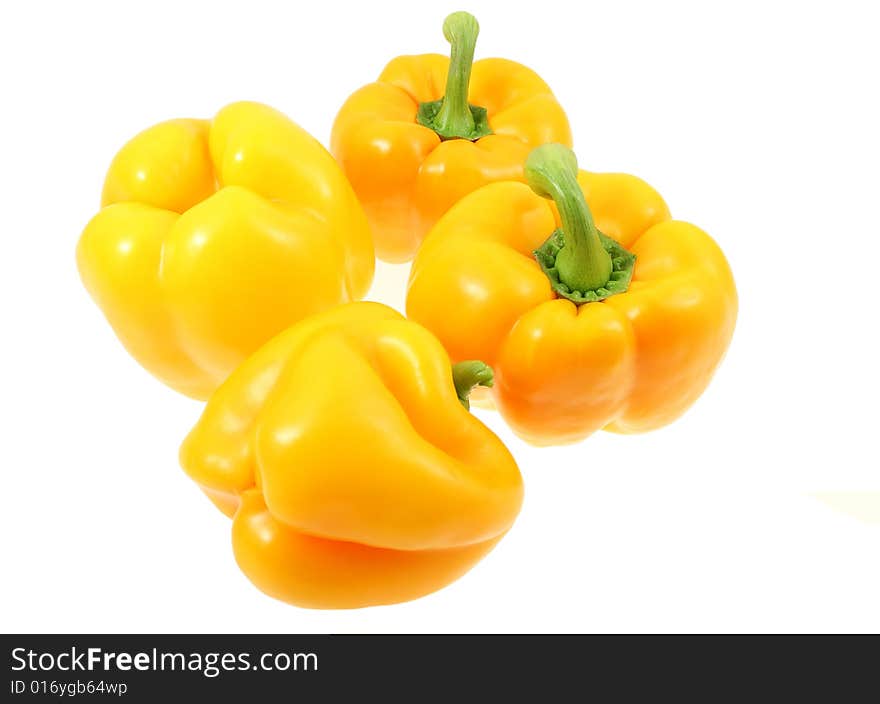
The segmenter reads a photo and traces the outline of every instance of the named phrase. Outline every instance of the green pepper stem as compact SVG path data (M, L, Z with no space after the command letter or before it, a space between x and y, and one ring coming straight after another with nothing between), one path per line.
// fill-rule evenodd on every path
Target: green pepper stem
M469 360L456 363L452 365L452 377L457 396L465 409L470 409L469 396L475 386L493 387L494 379L493 369L483 362L476 360Z
M463 11L450 14L445 20L443 26L444 36L451 45L451 54L444 96L438 112L434 119L435 130L445 138L456 137L467 137L475 131L475 120L468 103L468 91L476 42L479 31L479 24L474 16Z
M560 281L573 291L591 291L606 285L611 277L613 266L612 258L602 245L598 232L577 179L577 161L573 151L560 144L545 144L532 150L526 160L525 169L526 180L534 192L545 198L552 198L560 214L564 244L555 261Z

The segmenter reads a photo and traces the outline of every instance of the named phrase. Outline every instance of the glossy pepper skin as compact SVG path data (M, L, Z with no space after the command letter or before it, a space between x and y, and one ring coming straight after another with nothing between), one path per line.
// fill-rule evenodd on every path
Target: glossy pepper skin
M101 209L84 230L77 246L77 261L82 280L128 351L152 374L181 393L203 400L237 365L268 339L306 315L364 296L373 278L374 256L368 222L349 184L328 151L282 113L259 103L241 102L223 107L212 120L180 119L160 123L135 136L114 157L104 183Z
M535 171L534 188L567 208L567 216L524 184L507 182L489 185L464 198L438 222L420 249L411 270L406 306L408 317L426 326L442 341L453 360L478 357L494 368L496 382L491 394L495 405L516 433L534 445L574 443L601 428L622 433L644 432L666 425L681 415L705 389L730 343L737 312L737 296L731 271L721 250L707 234L692 224L671 220L667 206L655 190L635 176L578 172L572 153L556 144L533 151L536 164L550 156L556 167ZM558 292L534 254L557 228L592 230L591 212L598 230L636 255L628 290L578 304ZM574 274L584 274L584 268L574 267ZM607 270L597 281L609 280ZM612 275L625 280L624 271ZM566 240L565 250L576 244Z
M445 350L429 332L379 303L352 303L305 319L266 344L238 368L210 399L199 422L181 446L181 465L222 511L233 517L232 538L236 561L250 580L271 597L310 608L351 608L404 601L435 591L461 576L492 548L515 521L522 499L522 480L513 458L497 437L463 407L470 385L488 382L473 365L492 375L486 366L472 361L453 370Z
M379 258L391 262L410 261L424 236L441 215L465 195L493 181L523 180L523 164L531 147L548 142L572 143L568 119L546 83L529 68L507 59L484 59L471 64L478 27L474 18L466 13L455 13L445 20L444 33L452 45L452 58L435 54L396 57L384 68L377 81L358 89L343 105L332 128L331 149L352 184L369 217ZM467 109L467 102L486 111L476 116ZM420 106L435 115L420 122ZM435 104L443 98L445 106Z

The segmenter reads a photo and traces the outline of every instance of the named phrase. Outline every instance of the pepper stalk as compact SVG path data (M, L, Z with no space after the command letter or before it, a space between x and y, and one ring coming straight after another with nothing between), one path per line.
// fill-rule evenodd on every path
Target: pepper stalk
M560 144L545 144L532 150L527 158L524 171L527 183L538 196L554 200L563 226L554 232L543 245L533 253L557 295L577 303L594 302L628 290L636 257L614 240L601 233L596 226L577 179L578 166L574 152Z
M443 26L444 36L451 45L451 53L444 96L441 100L419 103L416 122L434 130L442 140L461 138L473 141L492 133L488 123L487 109L469 104L467 99L476 41L479 31L479 25L475 17L469 13L461 11L450 14L445 20Z
M476 360L469 360L456 363L452 367L453 381L458 399L466 410L470 409L469 396L475 386L492 387L494 383L493 369L483 362Z

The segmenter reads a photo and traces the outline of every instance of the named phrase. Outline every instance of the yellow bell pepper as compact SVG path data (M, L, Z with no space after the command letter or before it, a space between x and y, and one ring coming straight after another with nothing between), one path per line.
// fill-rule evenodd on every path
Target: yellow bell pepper
M624 433L645 432L665 425L681 415L704 391L729 346L737 316L737 295L732 274L723 253L707 234L690 223L671 220L665 201L645 181L623 174L578 173L574 153L560 145L545 145L532 151L525 166L529 185L511 182L488 185L464 198L441 219L427 237L411 268L406 307L408 316L436 334L454 360L478 357L492 366L497 379L490 398L517 434L536 445L575 442L601 428Z
M468 393L476 384L491 384L491 370L479 361L452 365L442 346L430 333L382 304L362 302L345 305L305 319L269 342L243 363L211 397L199 422L181 446L180 463L218 507L233 518L232 541L237 563L252 582L270 596L297 605L315 608L349 608L406 601L432 592L458 578L490 551L511 526L522 502L522 482L516 463L498 438L466 410Z
M505 59L472 60L479 28L474 16L458 11L445 19L443 31L451 46L451 58L436 54L397 57L388 63L376 82L366 85L351 95L342 107L332 128L331 149L351 182L371 221L378 257L390 262L410 261L427 231L447 209L467 194L488 183L505 180L523 180L523 165L531 147L552 141L572 145L568 119L548 86L536 73L521 64Z
M177 119L155 125L130 140L113 159L104 184L101 209L84 230L77 246L77 261L82 280L128 351L150 372L172 388L197 399L205 399L230 372L264 342L304 316L362 297L373 279L374 256L368 222L352 190L333 158L319 143L281 113L258 103L240 102L222 108L212 120Z

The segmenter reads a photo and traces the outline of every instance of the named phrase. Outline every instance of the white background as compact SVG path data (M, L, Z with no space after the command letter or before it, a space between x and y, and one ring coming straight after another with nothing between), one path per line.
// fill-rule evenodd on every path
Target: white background
M326 143L334 114L349 92L374 79L388 59L399 53L446 52L440 23L457 6L434 2L23 2L4 2L0 11L0 149L2 333L2 470L0 630L14 631L353 631L880 630L880 463L877 458L880 164L876 20L871 3L695 2L468 2L483 27L476 55L513 57L535 68L551 85L570 116L582 167L636 172L663 192L675 216L698 224L714 236L730 258L741 296L739 323L730 352L707 393L681 421L666 429L635 438L600 434L577 446L537 450L514 440L495 414L479 413L510 446L522 467L528 496L519 522L494 553L453 586L410 604L345 612L311 612L275 602L254 589L234 564L225 520L176 466L177 448L201 407L161 386L127 356L78 280L73 251L80 231L97 208L104 171L116 149L138 130L172 116L209 116L229 100L256 99L280 108ZM371 298L401 307L407 268L382 265Z

